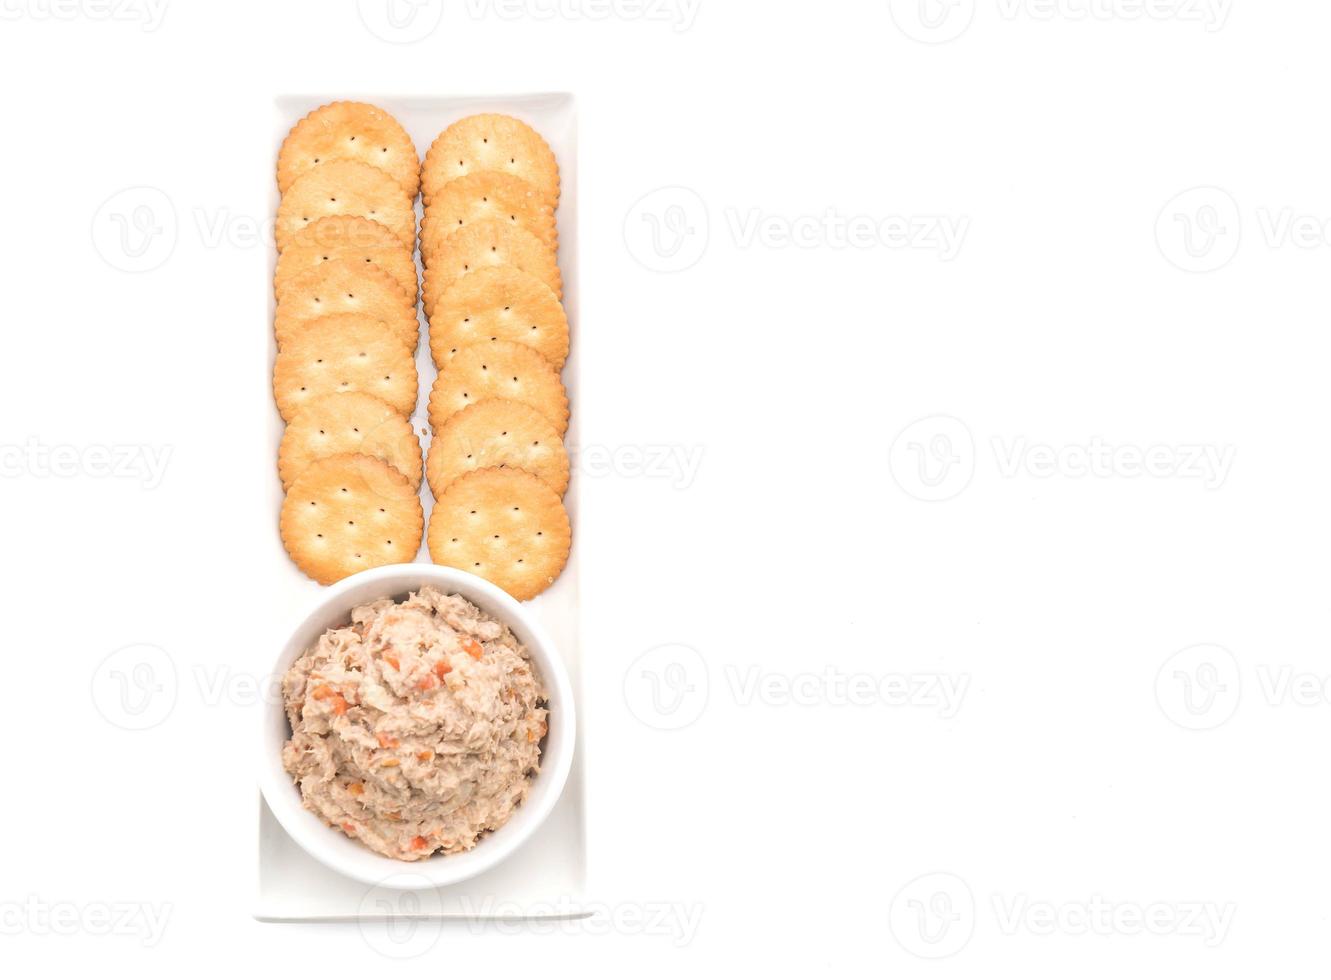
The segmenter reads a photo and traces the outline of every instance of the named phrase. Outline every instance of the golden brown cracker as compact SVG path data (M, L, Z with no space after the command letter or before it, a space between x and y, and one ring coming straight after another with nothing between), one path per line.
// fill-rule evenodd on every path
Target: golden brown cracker
M414 351L419 338L419 321L414 304L401 289L394 278L374 264L350 258L344 258L322 263L288 283L277 304L274 325L278 346L282 347L311 320L339 313L356 313L387 324L401 343Z
M480 220L497 219L530 232L554 253L557 249L557 233L554 209L532 184L511 175L495 171L474 171L445 185L435 194L420 223L420 247L423 261L427 264L442 242L466 225Z
M531 348L509 341L495 341L471 346L460 350L435 379L428 405L429 422L435 431L439 431L450 416L478 402L493 398L502 398L522 403L541 413L562 437L567 428L569 415L567 394L557 372L547 361Z
M392 276L412 304L416 302L419 286L415 261L411 250L405 247L387 227L375 221L353 216L341 215L321 218L295 234L279 256L274 279L276 295L280 298L286 286L293 280L323 263L340 259L352 259L377 266Z
M441 496L452 482L468 472L495 466L506 466L531 472L562 497L568 487L570 467L569 458L559 434L545 417L528 406L504 399L489 399L472 405L449 417L433 436L426 466L427 479L435 497Z
M414 412L417 396L417 374L413 355L386 324L360 314L335 314L312 321L290 338L277 355L274 371L274 393L282 419L290 423L298 411L318 396L343 391L362 391L380 398L405 417Z
M284 140L278 156L277 179L280 192L285 193L298 178L315 167L334 160L354 160L383 170L395 179L410 197L415 198L419 185L419 160L416 149L406 131L394 117L381 108L361 102L337 101L313 110L293 127Z
M571 526L560 496L532 473L503 466L472 471L452 482L434 504L428 534L429 553L436 564L462 569L487 579L521 601L532 598L552 584L566 565L571 545Z
M467 117L452 124L438 136L426 154L421 173L421 190L424 203L430 205L436 193L448 182L478 170L498 171L516 176L534 185L552 207L558 205L560 185L558 165L554 154L544 139L527 124L510 116L499 114L480 114Z
M425 272L422 296L427 315L432 314L436 301L459 279L481 268L504 265L512 266L539 279L549 287L556 297L562 299L562 278L555 257L531 233L495 219L488 219L470 224L453 234L440 245Z
M569 350L569 326L562 304L546 285L535 277L508 265L480 269L457 280L439 299L430 318L429 336L432 357L437 368L442 369L459 349L482 341L511 340L533 348L558 370L563 367Z
M294 235L321 218L336 215L358 216L384 224L409 250L415 247L415 213L412 199L397 181L383 171L355 160L335 160L320 164L297 178L280 200L274 233L278 250L283 250Z
M293 483L281 507L280 532L285 549L303 572L325 586L367 568L414 561L422 539L423 513L419 497L408 479L382 460L362 454L339 454L312 462Z
M311 463L330 456L349 453L373 456L383 461L405 476L414 488L419 488L422 474L422 453L419 440L410 422L391 406L379 398L363 392L345 391L324 395L311 400L297 412L283 434L279 449L278 466L283 488L287 489Z

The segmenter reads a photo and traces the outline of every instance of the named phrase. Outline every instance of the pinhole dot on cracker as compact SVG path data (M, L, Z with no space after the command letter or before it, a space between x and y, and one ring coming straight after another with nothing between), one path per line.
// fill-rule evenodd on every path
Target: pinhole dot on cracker
M274 369L274 394L282 418L289 423L302 408L319 396L346 391L361 391L380 398L405 417L415 409L418 382L414 356L386 324L359 314L333 314L310 322L290 339L278 353Z
M554 255L531 233L495 219L486 219L468 225L446 239L433 256L425 272L422 296L427 315L431 314L440 297L459 279L482 268L507 265L512 266L544 282L558 299L562 299L562 277Z
M335 160L322 163L298 177L282 197L277 213L275 235L277 250L282 251L295 235L323 217L342 215L356 216L379 222L392 231L405 247L415 249L415 214L413 200L397 181L383 171L355 160Z
M493 467L470 472L453 481L435 501L428 532L429 552L434 563L466 570L487 579L520 600L532 599L554 582L566 564L571 546L571 526L560 496L536 476L520 469Z
M533 185L518 177L495 171L474 171L443 186L434 196L430 205L425 210L420 226L420 244L423 261L427 263L446 239L470 223L481 220L497 219L532 233L553 253L557 248L557 233L554 209Z
M452 482L468 472L496 466L506 466L531 472L562 497L568 487L570 467L569 458L559 434L545 417L528 406L504 399L490 399L470 406L448 418L432 439L426 469L429 484L435 497L442 496Z
M312 462L293 483L281 507L280 532L284 546L301 571L325 586L367 568L412 561L419 550L423 528L423 510L415 488L404 475L375 457L357 454L339 454Z
M384 322L404 345L414 351L419 338L419 321L414 303L402 290L394 278L376 265L353 258L340 258L321 263L288 283L277 304L273 328L280 348L310 321L333 314L356 313Z
M567 430L569 415L566 391L555 369L533 349L509 340L478 344L459 350L435 379L428 402L428 417L433 430L439 431L451 416L474 404L493 398L501 398L525 404L545 417L561 437Z
M415 198L419 184L419 159L415 147L406 131L391 114L376 106L354 101L338 101L319 107L304 117L290 130L279 152L277 170L278 189L284 194L298 178L315 167L334 160L354 160L383 170L395 179L409 196Z
M558 370L563 367L569 351L569 326L562 303L540 279L511 266L497 266L478 270L459 279L439 297L430 320L429 335L432 358L437 368L442 369L461 348L484 341L511 340L533 348Z
M408 478L413 488L419 487L422 474L422 453L420 443L410 422L382 399L366 393L347 391L323 395L311 400L299 410L284 431L279 450L279 473L284 490L288 488L310 464L320 459L344 453L367 455L380 459Z
M276 295L280 298L285 287L293 280L326 262L343 259L353 259L365 264L373 264L392 276L413 306L420 290L416 265L411 251L385 226L376 221L354 216L340 215L321 218L294 235L280 254L274 278Z
M421 187L424 204L429 205L440 188L452 180L480 170L498 171L516 176L533 184L552 206L557 206L560 188L559 171L555 156L544 139L526 123L507 115L490 113L470 116L453 123L438 136L427 152L421 171Z

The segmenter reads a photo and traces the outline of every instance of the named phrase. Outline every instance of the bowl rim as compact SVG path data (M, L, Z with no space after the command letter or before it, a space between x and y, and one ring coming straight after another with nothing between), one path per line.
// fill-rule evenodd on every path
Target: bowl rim
M278 694L263 701L260 722L260 789L267 806L289 837L315 860L332 871L371 886L398 888L438 887L463 881L491 870L525 844L543 824L563 794L576 749L576 713L571 682L561 654L531 610L493 584L464 570L422 563L404 563L373 568L355 574L321 590L303 610L277 651L268 681ZM428 585L462 595L502 622L515 633L542 674L552 703L560 707L549 715L550 732L532 788L540 787L519 806L524 818L515 827L512 816L499 831L484 836L472 850L456 855L438 855L412 862L394 860L340 835L312 815L291 792L294 784L278 758L272 760L270 731L276 714L290 735L281 693L281 678L290 664L338 618L348 618L352 607L339 605L348 594L365 586L405 578L417 578L416 585L386 588L381 598L393 598ZM347 852L341 843L354 844L356 852Z

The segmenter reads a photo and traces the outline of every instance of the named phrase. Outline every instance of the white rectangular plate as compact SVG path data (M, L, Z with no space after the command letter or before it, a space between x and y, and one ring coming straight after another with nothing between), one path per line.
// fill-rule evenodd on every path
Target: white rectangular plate
M388 110L406 127L422 157L439 132L456 120L477 112L506 112L531 124L551 145L561 169L561 196L557 214L564 305L570 322L571 354L562 373L573 411L567 441L576 446L578 427L578 313L576 116L573 96L564 93L484 97L396 97L336 93L321 95L280 97L274 101L270 164L274 170L279 147L290 127L315 107L340 99L366 101ZM582 734L580 729L572 769L560 801L539 832L499 868L454 886L432 891L417 905L443 917L475 918L494 908L496 917L575 914L584 900L586 871ZM259 816L259 885L254 917L266 921L349 920L389 916L363 907L369 889L316 863L289 838L260 799ZM574 547L565 571L552 587L530 603L565 659L578 703L581 690L578 638L578 518L579 480L575 467L565 501L574 530ZM284 554L276 529L282 494L275 467L283 426L274 406L271 412L268 445L263 448L270 463L271 548L261 557L274 565L274 601L284 605L293 628L298 611L322 588L305 577ZM422 335L416 358L421 391L412 420L428 452L429 432L425 411L434 371L422 316ZM269 375L276 352L272 337L272 279L277 253L271 250L265 283L269 314L266 324ZM269 174L269 216L275 214L279 199L274 178ZM433 500L426 485L422 495L427 523ZM424 543L416 561L430 561ZM274 637L273 656L286 636Z

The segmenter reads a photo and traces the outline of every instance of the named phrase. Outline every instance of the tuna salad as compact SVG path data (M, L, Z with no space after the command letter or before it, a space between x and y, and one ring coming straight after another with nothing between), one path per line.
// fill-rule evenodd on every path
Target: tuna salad
M307 809L379 854L406 861L469 850L483 834L501 827L527 796L531 778L539 769L541 740L547 731L546 690L526 652L508 628L463 598L427 587L398 603L389 598L353 609L350 625L328 630L284 675L281 691L293 735L283 749L283 764L298 786Z

